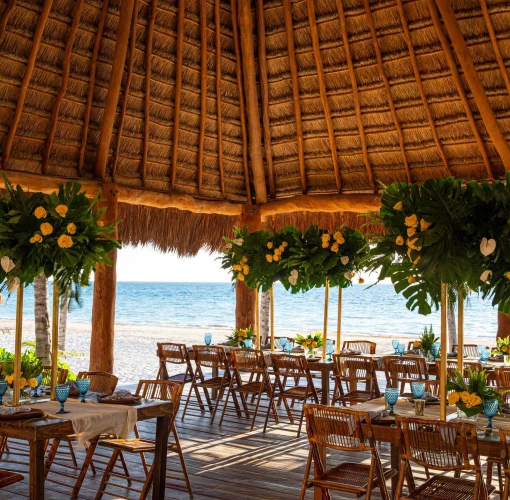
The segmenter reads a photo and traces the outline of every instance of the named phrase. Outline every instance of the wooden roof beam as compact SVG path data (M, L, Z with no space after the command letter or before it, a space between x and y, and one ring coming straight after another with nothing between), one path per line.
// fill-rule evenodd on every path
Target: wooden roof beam
M1 42L5 32L8 21L9 18L16 4L16 0L8 0L8 2L4 8L0 17L0 42Z
M412 183L412 178L408 160L406 155L404 139L402 129L399 122L393 98L391 92L389 81L384 70L382 56L378 41L369 0L364 0L365 10L375 52L379 74L383 82L392 118L399 141L399 145L406 174L407 182Z
M320 95L321 102L323 107L328 133L336 184L337 189L340 194L342 187L338 155L335 135L325 81L322 59L320 52L318 32L317 28L315 12L314 0L307 0L307 5L309 20L311 37L313 48L313 52L317 69Z
M60 88L54 102L50 124L50 128L44 149L42 164L42 174L46 173L52 146L57 126L59 111L68 86L72 52L72 50L79 26L83 4L84 0L78 0L74 6L73 20L67 40L64 53L62 75Z
M457 20L453 9L449 1L442 1L436 0L436 4L439 10L453 47L463 71L466 80L471 90L474 99L478 107L488 133L507 171L510 170L510 148L499 126L472 59L464 37Z
M52 6L53 0L45 0L41 13L38 19L29 56L27 62L22 80L15 111L11 120L3 149L2 168L5 169L8 162L17 128L18 127L24 105L29 84L35 65L36 59L44 29Z
M199 139L198 162L198 174L197 178L198 194L202 196L202 183L204 158L205 136L205 132L207 113L207 27L207 0L200 0L200 33L201 55L201 72L200 95L200 120Z
M489 179L494 179L493 172L483 139L478 129L470 107L468 99L464 90L455 59L445 34L443 28L434 0L427 0L429 10L434 26L452 74L453 79L462 102L471 129L479 148Z
M283 0L283 5L285 26L289 59L289 64L291 75L294 115L295 115L299 165L301 180L301 187L304 195L307 191L307 185L304 146L304 140L301 109L298 74L297 59L295 49L295 43L293 25L292 7L291 0Z
M257 33L259 70L263 128L265 154L267 166L270 197L274 199L276 195L275 180L271 142L271 133L269 113L269 90L266 45L266 37L264 14L264 9L263 0L256 0L255 6L256 10L256 21Z
M347 29L345 14L343 6L343 0L336 0L337 8L340 21L340 27L341 35L351 83L355 111L360 137L363 161L366 169L370 185L375 193L377 189L371 164L369 159L363 122L356 75L352 58Z
M238 19L234 19L234 22L239 22L240 42L243 61L242 65L244 80L244 86L248 124L248 129L250 160L250 165L253 178L253 182L255 193L255 200L257 204L267 203L267 194L262 149L262 137L260 121L255 61L255 56L253 38L253 23L250 0L238 0Z
M421 75L413 45L411 36L404 10L402 0L397 0L397 7L404 32L404 38L408 47L409 53L414 75L431 131L433 139L448 175L453 175L452 171L442 145L438 137L434 121L426 95L424 91Z
M216 98L217 120L218 152L218 161L220 177L220 187L223 199L225 196L225 181L224 176L223 153L222 124L222 115L221 74L221 17L220 0L215 0L215 37L216 59Z

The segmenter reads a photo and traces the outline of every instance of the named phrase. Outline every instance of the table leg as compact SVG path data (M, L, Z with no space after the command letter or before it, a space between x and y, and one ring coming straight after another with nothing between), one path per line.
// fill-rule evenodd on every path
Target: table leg
M330 405L330 372L327 370L323 370L321 373L321 386L322 390L321 397L321 404L326 405ZM318 449L321 456L322 463L325 470L327 469L327 455L325 447L319 446ZM314 488L314 500L322 500L322 490L319 488Z
M164 500L165 495L166 472L168 439L169 433L169 416L157 417L156 428L156 437L154 459L154 470L153 487L152 500Z
M391 467L397 471L397 475L391 478L391 495L394 499L399 478L401 462L400 445L396 443L390 443L391 463Z
M44 471L44 458L45 440L40 441L30 441L30 500L44 500L44 484L45 480Z

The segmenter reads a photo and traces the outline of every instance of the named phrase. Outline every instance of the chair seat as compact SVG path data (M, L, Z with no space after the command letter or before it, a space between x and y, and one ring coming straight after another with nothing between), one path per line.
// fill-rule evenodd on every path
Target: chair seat
M472 480L456 478L442 475L437 475L432 477L420 486L411 494L403 498L419 500L439 500L443 499L448 500L473 500L473 494L475 485L475 481ZM495 486L487 486L489 495L495 490Z
M333 489L350 491L357 490L366 490L368 485L370 465L366 464L362 464L345 462L327 471L323 474L313 478L310 482L314 485ZM385 479L389 479L397 474L396 470L392 469L384 468L383 472ZM377 479L374 474L374 485L377 484Z
M163 380L170 381L181 383L187 383L192 381L192 377L189 374L185 373L180 373L168 377Z
M2 488L23 480L24 476L20 474L0 469L0 488Z
M218 377L214 377L207 379L206 379L202 382L197 381L196 384L198 387L214 389L218 389L222 387L226 387L229 385L229 381L220 376L216 376Z
M274 397L281 397L281 396L298 399L303 399L307 392L307 386L296 386L291 388L287 389L282 392L276 392ZM308 397L312 397L312 392L308 389ZM323 391L320 389L316 389L317 394Z
M263 382L259 381L255 381L251 382L243 383L242 385L238 386L232 388L232 391L234 391L242 393L253 393L258 394L263 384ZM263 392L265 392L265 388L264 387Z
M99 444L101 446L113 449L118 449L130 453L154 453L156 446L155 441L147 439L137 438L131 439L111 439L100 441ZM175 449L175 443L169 442L168 445L168 449Z
M357 391L352 391L347 393L342 396L335 397L335 401L354 401L363 402L371 400L375 397L372 392L360 390L355 390Z

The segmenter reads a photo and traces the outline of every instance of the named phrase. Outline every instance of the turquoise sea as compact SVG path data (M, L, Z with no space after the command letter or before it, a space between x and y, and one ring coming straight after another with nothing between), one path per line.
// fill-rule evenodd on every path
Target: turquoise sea
M117 290L116 323L123 324L210 328L217 327L234 327L235 295L231 283L167 283L119 282ZM391 284L380 284L372 287L357 284L344 291L342 329L345 334L355 334L359 333L388 336L420 333L425 325L432 324L437 332L439 331L439 312L425 317L407 310L404 298L396 294ZM279 284L275 289L275 323L277 331L306 332L323 329L324 290L313 290L303 294L291 295ZM495 338L497 326L497 311L476 295L471 295L465 309L465 336L471 339L482 338ZM68 321L77 322L91 322L92 287L82 289L82 307L73 305ZM330 293L329 332L336 331L338 291L334 289ZM16 297L14 293L0 308L0 327L2 318L14 319ZM30 286L25 293L24 317L33 319L33 290Z

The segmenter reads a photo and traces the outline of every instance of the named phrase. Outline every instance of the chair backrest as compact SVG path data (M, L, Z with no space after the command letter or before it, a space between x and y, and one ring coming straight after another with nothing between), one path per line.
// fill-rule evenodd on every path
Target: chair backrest
M360 351L363 354L375 354L377 345L375 342L360 340L356 340L352 341L344 341L343 344L342 349L348 349L356 351Z
M210 368L226 369L228 366L227 359L224 347L217 346L193 345L195 365Z
M172 401L174 404L174 413L177 413L178 411L184 385L177 382L161 380L140 380L136 390L136 395L144 398L161 400L166 401Z
M339 353L341 354L333 354L334 374L339 380L352 382L355 381L368 381L376 379L375 366L374 361L371 357L361 356L354 356L347 354Z
M303 408L306 419L306 425L309 442L328 448L332 449L348 451L366 451L373 450L375 446L372 433L371 422L369 413L344 407L336 407L312 404L305 404ZM362 423L367 425L367 431L364 435L362 428Z
M41 385L50 386L51 384L52 366L42 366L42 380ZM57 368L57 384L64 384L67 380L68 373L68 369L62 368Z
M295 379L305 378L310 387L313 387L313 379L308 364L304 355L297 356L285 354L271 353L270 355L273 369L276 376L287 378L297 378Z
M231 361L233 369L238 372L253 373L263 373L267 371L266 365L263 352L260 350L238 348L240 349L231 349Z
M425 358L417 356L387 356L383 358L386 378L389 385L394 382L407 382L428 380L428 367Z
M503 460L505 472L507 476L510 475L510 429L499 429L499 434L501 442L501 456Z
M111 374L104 372L79 372L76 379L86 378L90 378L90 392L95 392L108 395L112 394L114 392L118 382L118 378Z
M503 391L510 391L510 367L507 366L503 367L497 367L495 370L496 385L496 389ZM510 392L506 392L501 395L507 402L510 400Z
M474 358L478 358L480 357L478 352L477 345L475 344L464 344L463 348L464 354L464 356ZM452 348L453 352L458 352L458 346L457 344L453 344Z
M187 347L185 344L177 343L157 343L158 356L162 362L170 363L175 364L186 364L189 357Z

